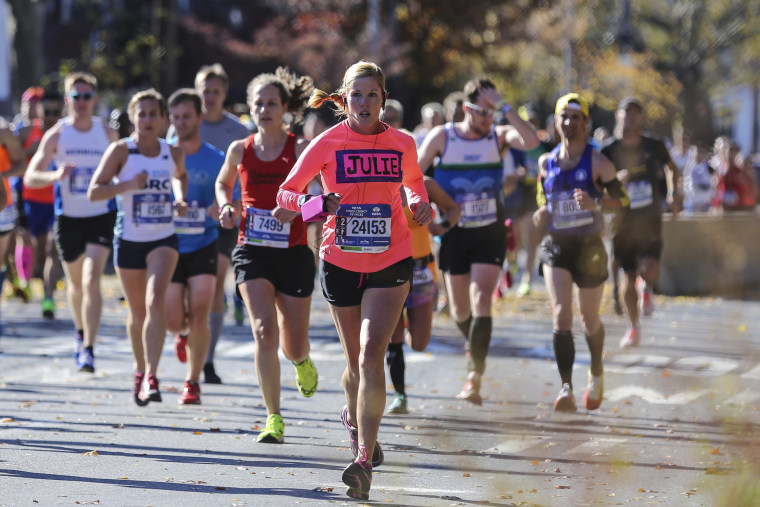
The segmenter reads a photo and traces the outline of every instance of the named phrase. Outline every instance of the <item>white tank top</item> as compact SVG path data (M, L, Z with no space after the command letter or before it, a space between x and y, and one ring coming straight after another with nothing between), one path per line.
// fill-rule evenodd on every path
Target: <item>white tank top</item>
M104 214L114 209L113 201L99 201L91 202L87 196L87 190L91 179L100 161L110 142L100 118L94 116L92 128L86 132L82 132L74 128L71 117L61 119L61 127L55 157L55 163L56 169L66 163L74 165L74 170L69 176L55 184L55 214L78 218L96 216Z
M149 242L166 238L175 233L173 218L172 176L175 170L175 166L168 143L159 138L160 152L157 157L147 157L140 154L134 140L128 138L127 143L129 155L126 163L114 180L118 182L131 180L144 170L149 173L146 187L139 190L130 190L117 196L118 210L117 235L124 240L138 242Z

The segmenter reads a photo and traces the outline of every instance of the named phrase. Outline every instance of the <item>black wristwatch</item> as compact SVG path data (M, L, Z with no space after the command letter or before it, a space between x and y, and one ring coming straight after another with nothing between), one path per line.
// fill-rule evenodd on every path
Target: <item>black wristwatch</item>
M306 194L299 197L297 202L299 206L300 207L312 197L312 195L308 194Z
M446 229L446 231L450 230L451 229L451 225L449 221L447 220L442 220L444 221L440 222L440 225Z

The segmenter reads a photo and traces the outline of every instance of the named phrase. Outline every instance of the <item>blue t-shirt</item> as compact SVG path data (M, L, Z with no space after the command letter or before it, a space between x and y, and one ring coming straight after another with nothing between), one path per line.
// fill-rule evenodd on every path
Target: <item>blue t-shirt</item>
M208 143L203 142L200 149L194 154L185 156L185 162L188 175L188 187L185 199L188 205L188 214L183 218L175 217L175 225L179 242L179 252L182 254L196 251L216 241L218 237L218 223L216 219L208 215L207 210L215 201L215 182L224 162L224 154ZM176 145L176 139L172 139L171 143Z

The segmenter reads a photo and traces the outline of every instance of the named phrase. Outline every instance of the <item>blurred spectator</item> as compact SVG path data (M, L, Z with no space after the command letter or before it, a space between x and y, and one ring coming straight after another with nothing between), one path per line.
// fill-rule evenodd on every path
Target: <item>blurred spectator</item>
M428 133L433 127L444 124L445 118L445 112L443 107L440 103L432 102L424 105L421 110L421 123L414 129L413 133L418 149Z
M709 165L711 154L710 148L702 145L690 147L689 156L683 166L683 183L684 209L687 213L702 212L708 212L715 195L715 185L717 181L714 175L714 169Z
M674 127L673 147L669 150L672 159L676 165L679 171L683 174L685 166L689 160L693 160L696 156L696 147L691 145L691 135L689 131L679 124Z
M750 211L755 209L758 185L754 169L748 158L741 153L737 144L732 141L726 142L722 140L719 146L720 173L718 181L716 194L712 204L716 207L720 207L725 211Z
M388 124L392 127L410 135L413 134L403 127L404 109L402 104L397 100L391 99L387 99L384 107L381 113L381 120Z

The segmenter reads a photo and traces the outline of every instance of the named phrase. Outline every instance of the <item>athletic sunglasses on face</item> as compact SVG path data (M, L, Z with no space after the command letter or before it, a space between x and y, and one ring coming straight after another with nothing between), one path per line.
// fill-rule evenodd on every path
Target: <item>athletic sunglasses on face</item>
M69 96L73 101L77 102L81 100L87 101L91 100L94 96L94 93L90 92L80 93L74 92L70 92Z
M486 116L493 115L494 110L482 107L469 102L465 102L464 105L465 107L482 116Z

